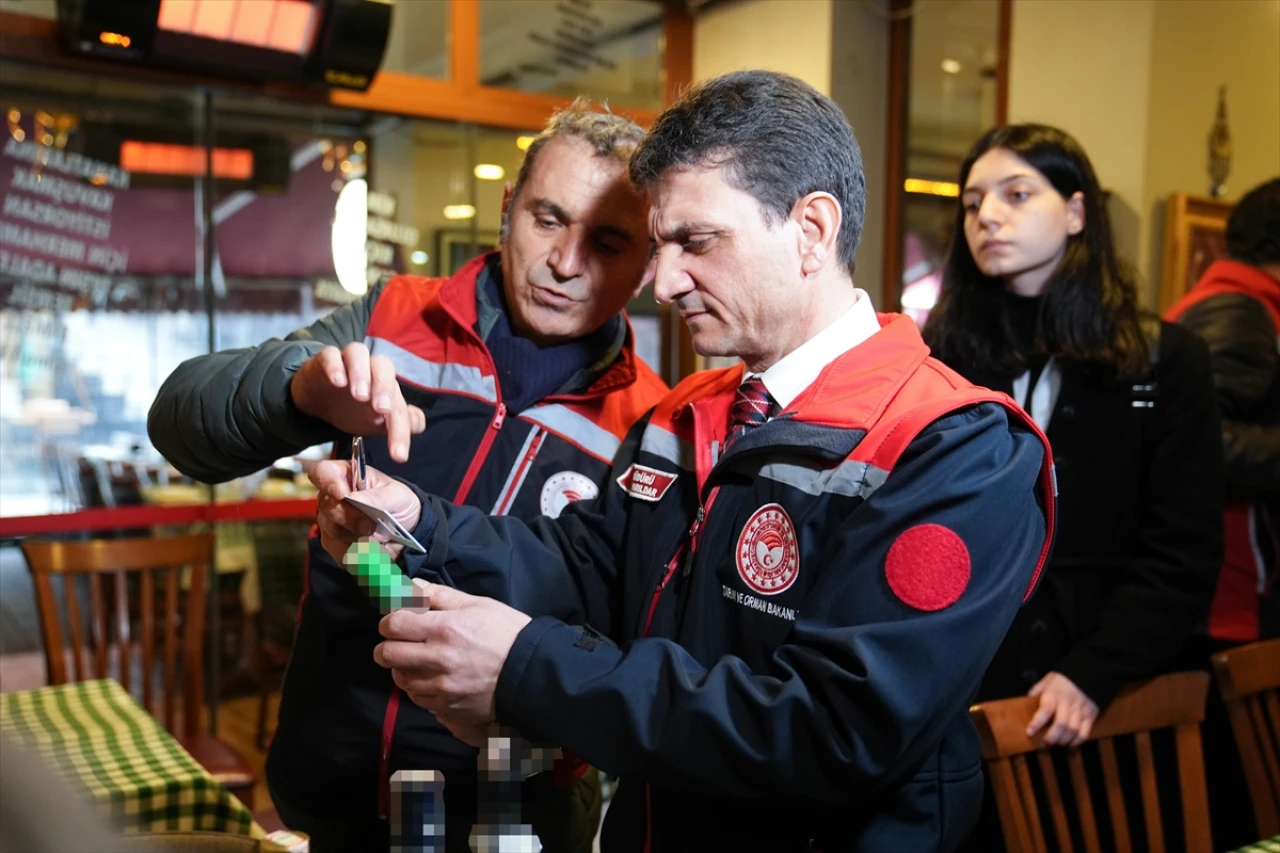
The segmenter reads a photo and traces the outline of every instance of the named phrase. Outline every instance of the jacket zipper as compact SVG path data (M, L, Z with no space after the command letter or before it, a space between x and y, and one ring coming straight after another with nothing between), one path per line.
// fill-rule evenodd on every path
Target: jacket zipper
M387 706L382 730L379 769L379 789L378 793L379 817L386 820L389 813L389 758L402 692L399 687L394 687ZM453 500L455 504L463 504L505 420L507 409L500 401L494 417L484 435L460 486Z
M665 588L683 561L682 577L687 578L691 572L698 543L698 537L708 512L718 492L718 485L711 493L705 504L700 504L693 522L667 566L663 576L653 594L642 634L642 638L648 635L658 602ZM645 810L646 824L643 848L644 853L650 853L652 840L652 819L651 784L645 783Z
M499 403L494 417L490 424L491 429L486 431L460 486L453 500L454 504L463 504L473 485L504 422L507 410L505 404Z
M508 480L490 514L497 516L507 515L515 496L520 490L527 474L545 441L547 432L540 427L534 426L526 447L511 472Z
M679 567L683 560L686 564L686 570L683 575L687 577L696 547L695 538L705 517L705 510L701 505L689 530L682 539L675 553L667 565L663 576L657 585L653 594L641 637L647 636L660 598L663 591Z

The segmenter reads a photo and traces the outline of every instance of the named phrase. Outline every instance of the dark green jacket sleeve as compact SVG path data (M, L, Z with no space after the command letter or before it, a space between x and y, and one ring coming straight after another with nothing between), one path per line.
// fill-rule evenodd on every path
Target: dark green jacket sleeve
M360 300L341 307L316 322L281 339L271 339L258 346L203 355L185 361L163 383L148 415L148 432L153 445L182 473L202 482L220 483L261 469L277 459L338 437L338 431L324 421L305 415L296 408L290 393L291 378L304 362L330 344L339 348L365 339L369 318L383 288L380 284Z

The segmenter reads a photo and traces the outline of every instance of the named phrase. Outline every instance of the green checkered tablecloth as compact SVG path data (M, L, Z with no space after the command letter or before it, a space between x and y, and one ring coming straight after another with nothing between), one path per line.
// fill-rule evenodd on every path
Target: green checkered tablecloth
M1269 839L1265 839L1231 852L1234 853L1280 853L1280 836L1275 836Z
M166 832L199 830L262 836L249 811L206 771L115 680L95 680L0 695L0 734L34 751L64 780L87 791L97 802L99 815L130 831Z

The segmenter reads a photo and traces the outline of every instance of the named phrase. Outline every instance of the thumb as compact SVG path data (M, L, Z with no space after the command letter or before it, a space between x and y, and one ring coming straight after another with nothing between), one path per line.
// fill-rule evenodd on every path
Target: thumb
M350 463L337 460L322 460L314 465L308 475L309 479L321 494L325 494L336 500L340 500L350 492L351 475L350 470Z
M1053 718L1057 703L1052 694L1045 694L1040 697L1039 707L1027 726L1026 733L1027 737L1035 737Z

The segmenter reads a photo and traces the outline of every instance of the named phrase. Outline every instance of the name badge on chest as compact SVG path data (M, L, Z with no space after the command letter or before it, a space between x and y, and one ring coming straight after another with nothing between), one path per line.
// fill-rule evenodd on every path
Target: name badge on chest
M679 476L646 466L633 463L616 481L631 497L651 502L659 501Z

